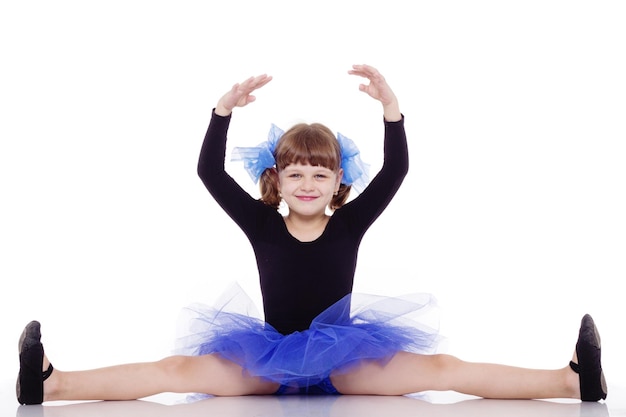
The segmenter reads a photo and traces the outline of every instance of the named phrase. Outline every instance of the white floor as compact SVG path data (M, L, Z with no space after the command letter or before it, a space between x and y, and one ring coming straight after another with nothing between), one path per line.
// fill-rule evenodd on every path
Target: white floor
M13 393L13 382L3 381L0 393L0 416L39 417L115 417L126 416L175 417L212 416L229 417L234 416L277 417L306 416L373 417L455 416L470 417L521 417L525 416L540 417L570 416L575 417L626 416L626 387L616 387L609 385L609 397L606 402L594 403L583 403L576 401L485 400L464 396L454 393L427 393L419 396L403 397L341 396L303 396L221 397L209 398L192 402L186 401L186 396L162 395L140 401L55 403L41 406L18 406Z

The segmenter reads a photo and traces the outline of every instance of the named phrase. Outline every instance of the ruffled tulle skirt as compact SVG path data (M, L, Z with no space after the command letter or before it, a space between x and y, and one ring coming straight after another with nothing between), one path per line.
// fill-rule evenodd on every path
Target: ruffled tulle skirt
M213 307L197 304L187 307L183 319L185 329L177 341L177 353L188 355L217 354L241 366L246 375L265 378L284 386L303 388L325 383L332 372L346 372L363 361L377 361L384 363L400 351L426 354L435 352L439 344L438 321L433 312L436 305L434 298L427 294L414 294L397 297L389 297L360 294L347 295L317 316L306 330L286 335L281 334L259 316L252 301L239 286L235 285Z

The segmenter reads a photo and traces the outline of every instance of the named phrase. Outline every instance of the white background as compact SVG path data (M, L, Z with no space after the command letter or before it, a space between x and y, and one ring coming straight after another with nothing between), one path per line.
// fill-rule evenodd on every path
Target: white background
M355 140L375 172L382 159L382 114L379 104L358 91L359 79L346 74L354 62L377 66L399 96L410 144L411 171L397 196L363 241L354 290L388 295L431 291L441 303L441 331L449 340L448 351L465 359L549 368L565 366L572 353L581 316L591 312L602 334L609 385L624 382L626 340L623 329L626 258L626 5L620 1L450 1L433 2L313 1L209 1L5 2L0 7L0 279L0 367L4 389L11 389L18 368L16 346L22 327L33 318L41 321L47 353L58 368L67 370L158 359L171 353L180 309L191 302L211 302L234 280L259 302L254 256L243 234L216 205L195 174L197 157L213 105L233 83L264 72L276 78L258 93L258 102L233 114L229 146L255 145L265 138L271 122L285 128L298 121L319 121ZM228 171L253 193L257 190L240 166L228 164Z

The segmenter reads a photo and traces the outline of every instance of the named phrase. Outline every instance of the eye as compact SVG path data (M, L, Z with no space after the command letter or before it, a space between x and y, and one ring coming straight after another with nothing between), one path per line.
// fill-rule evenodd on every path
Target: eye
M302 177L302 175L298 173L291 173L293 174L289 174L289 178L291 178L298 179Z

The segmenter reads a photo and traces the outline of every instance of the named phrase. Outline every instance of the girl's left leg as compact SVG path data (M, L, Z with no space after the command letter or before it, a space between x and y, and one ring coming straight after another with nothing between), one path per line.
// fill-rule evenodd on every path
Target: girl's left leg
M550 370L529 369L495 364L466 362L449 355L422 355L403 352L399 352L390 361L383 365L376 362L367 362L347 373L337 372L331 375L331 381L338 391L343 394L382 395L400 395L431 390L442 391L451 390L461 393L487 398L514 399L567 398L580 398L580 392L578 375L568 366L562 369Z
M375 362L365 362L355 369L345 373L337 372L331 375L331 381L339 392L349 394L398 395L431 390L450 390L486 398L519 399L574 398L586 401L596 401L607 398L607 388L601 364L601 343L599 334L591 316L585 315L582 320L574 355L570 365L560 369L550 370L531 369L494 364L466 362L449 355L423 355L399 352L385 365Z

